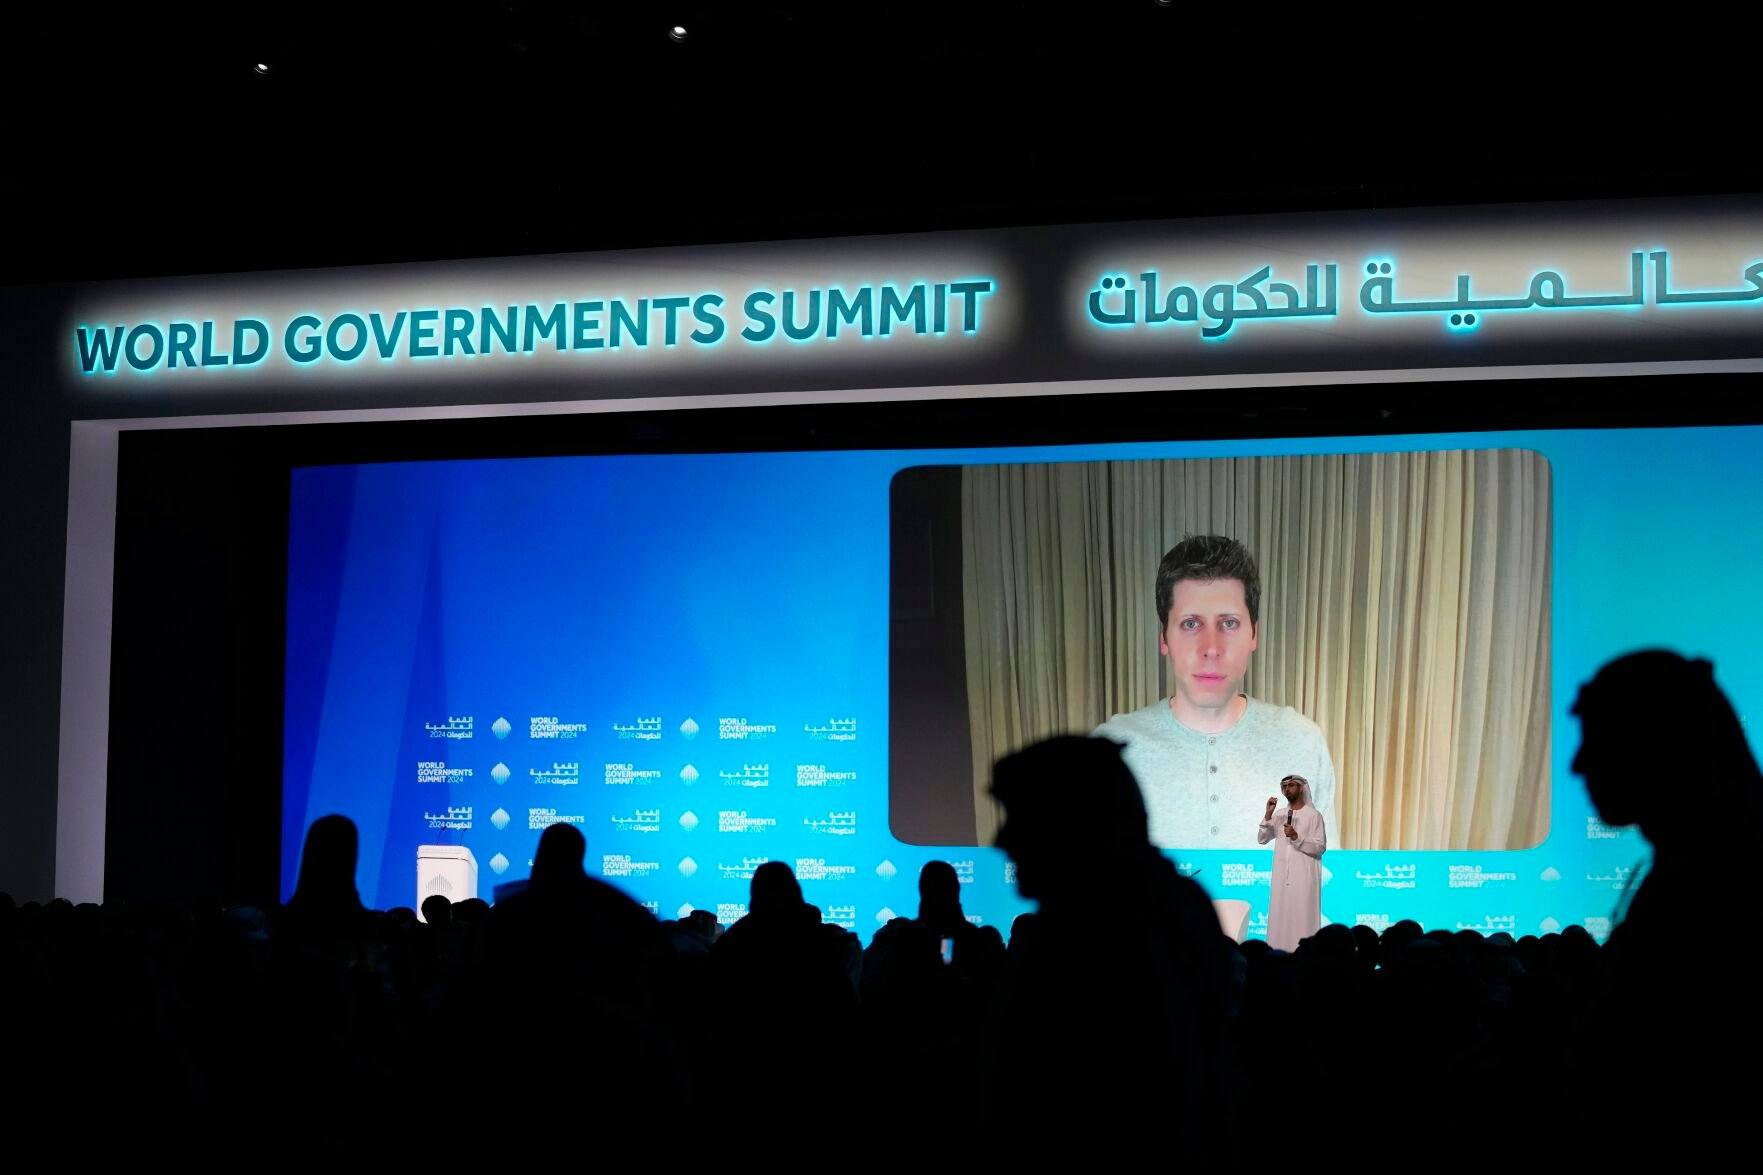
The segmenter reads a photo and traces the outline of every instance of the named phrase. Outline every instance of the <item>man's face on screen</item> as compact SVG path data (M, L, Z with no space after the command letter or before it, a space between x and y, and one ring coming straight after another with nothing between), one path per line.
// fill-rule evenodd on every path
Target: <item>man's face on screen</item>
M1175 585L1167 623L1160 637L1160 651L1167 659L1178 705L1204 710L1218 710L1230 705L1241 689L1251 653L1257 648L1257 635L1248 615L1242 582L1234 579L1206 581L1182 580Z

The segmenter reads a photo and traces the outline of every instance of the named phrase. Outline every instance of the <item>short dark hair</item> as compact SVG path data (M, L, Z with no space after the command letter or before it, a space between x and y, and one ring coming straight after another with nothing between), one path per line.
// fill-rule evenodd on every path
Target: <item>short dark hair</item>
M1094 841L1148 848L1148 818L1142 791L1122 756L1123 746L1107 738L1064 735L1049 738L1001 758L993 766L991 795L1006 808L1006 829L1000 831L1000 848L1007 829L1017 848L1051 849L1069 828L1071 788L1082 786L1087 837Z
M1176 584L1184 580L1207 581L1233 579L1241 582L1252 628L1257 629L1260 598L1260 579L1254 558L1238 540L1218 535L1191 535L1184 538L1168 551L1161 560L1156 580L1155 599L1161 632L1166 629Z
M959 876L951 864L940 860L932 860L923 865L919 878L919 892L921 900L959 904L960 887Z

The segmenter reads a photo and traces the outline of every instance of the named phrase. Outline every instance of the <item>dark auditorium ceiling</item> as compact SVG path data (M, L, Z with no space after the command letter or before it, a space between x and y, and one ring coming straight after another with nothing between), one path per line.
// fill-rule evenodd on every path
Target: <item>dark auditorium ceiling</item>
M1763 189L1757 155L1754 41L1707 15L1694 28L1662 25L1660 12L1551 18L1474 6L1380 9L1115 0L1034 5L983 0L854 4L681 0L677 3L337 2L193 9L156 5L114 11L66 3L15 21L2 53L9 131L0 170L10 232L1 283L34 282L848 234L1263 211L1744 192Z

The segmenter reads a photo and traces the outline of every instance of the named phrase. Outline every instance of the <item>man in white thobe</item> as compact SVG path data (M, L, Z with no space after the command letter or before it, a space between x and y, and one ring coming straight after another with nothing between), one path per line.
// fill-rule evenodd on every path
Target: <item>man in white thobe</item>
M1302 776L1288 775L1280 783L1288 805L1278 809L1278 797L1269 797L1257 836L1258 843L1275 842L1267 939L1271 948L1294 952L1301 940L1316 933L1321 927L1320 893L1321 887L1320 859L1326 850L1326 828L1324 818L1310 801L1309 783Z

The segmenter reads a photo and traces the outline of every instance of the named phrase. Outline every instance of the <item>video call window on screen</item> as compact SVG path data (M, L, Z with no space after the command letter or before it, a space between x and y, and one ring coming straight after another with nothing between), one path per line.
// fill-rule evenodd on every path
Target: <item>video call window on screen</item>
M1376 851L1531 849L1549 835L1552 477L1547 459L1526 449L1487 450L911 467L894 477L891 499L890 815L894 836L921 845L990 844L1001 816L987 793L991 762L1053 733L1094 732L1120 740L1145 792L1154 840L1170 850L1253 848L1259 809L1288 772L1311 778L1335 846ZM1159 562L1185 536L1218 536L1248 555L1259 589L1252 616L1244 591L1208 598L1203 615L1159 615ZM1227 690L1242 718L1222 734L1185 728L1169 702L1198 690ZM1073 836L1082 836L1082 781L1072 781Z

